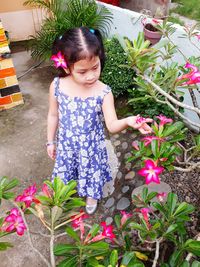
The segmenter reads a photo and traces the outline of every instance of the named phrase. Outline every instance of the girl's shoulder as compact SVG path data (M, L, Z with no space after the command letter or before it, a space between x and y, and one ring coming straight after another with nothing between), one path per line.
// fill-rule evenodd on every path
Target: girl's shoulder
M100 81L99 82L99 86L100 84L99 90L100 94L104 96L109 93L112 92L111 87L108 85Z

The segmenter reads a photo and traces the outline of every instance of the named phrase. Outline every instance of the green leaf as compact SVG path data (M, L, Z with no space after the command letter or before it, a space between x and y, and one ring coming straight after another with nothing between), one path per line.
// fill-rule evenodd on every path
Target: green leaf
M15 187L19 184L19 181L16 179L14 179L12 180L5 185L4 187L4 191L10 190L11 189Z
M167 203L169 208L169 212L171 216L172 215L176 206L177 202L177 195L174 195L176 194L170 192L168 195L167 199Z
M58 207L59 206L54 206L51 211L51 218L53 226L54 224L61 216L63 212L62 208Z
M116 225L119 230L120 228L121 222L121 218L119 214L118 214L114 216L114 220Z
M185 242L185 246L184 246L187 251L192 253L193 254L197 256L200 256L200 241L197 241L195 240L190 239Z
M146 187L144 187L142 191L142 195L141 196L144 201L145 201L148 194L148 188Z
M159 151L158 140L152 140L151 145L151 147L153 154L156 158L156 160L159 156Z
M181 262L181 260L182 256L184 251L182 250L176 250L171 256L169 262L171 267L172 266L174 267L179 265L177 264Z
M145 231L146 229L146 227L144 227L141 225L137 223L133 222L132 222L129 224L131 228L141 231Z
M89 235L91 235L91 237L94 237L97 233L99 231L100 227L98 224L94 224L90 230L88 234Z
M77 257L73 255L72 256L60 262L57 266L58 267L73 267L77 266L77 259L76 259Z
M184 260L181 264L180 267L190 267L190 265L188 261Z
M113 250L110 256L110 264L114 267L117 265L118 259L118 254L117 250Z
M125 253L122 260L121 265L123 265L127 266L131 260L135 258L135 253L133 252L125 252Z
M200 267L200 262L199 261L195 261L193 262L191 267Z
M79 242L80 242L80 239L78 235L71 227L67 226L65 230L68 235L75 240Z
M109 249L109 245L105 242L104 241L101 241L97 242L87 245L84 246L85 249L96 250L105 250L105 251Z
M177 224L173 224L169 226L167 230L164 234L164 236L175 231L177 229L178 225Z
M191 205L185 202L182 202L177 208L175 212L174 211L174 216L185 215L190 213L194 211L194 207Z
M163 137L166 137L181 130L184 126L183 122L177 121L179 122L176 122L171 125L167 127L166 128L163 132Z
M7 242L0 242L0 251L3 251L9 248L13 247L13 245L11 243Z
M57 256L63 256L68 253L73 251L74 250L78 250L77 246L70 244L58 244L54 246L54 254Z

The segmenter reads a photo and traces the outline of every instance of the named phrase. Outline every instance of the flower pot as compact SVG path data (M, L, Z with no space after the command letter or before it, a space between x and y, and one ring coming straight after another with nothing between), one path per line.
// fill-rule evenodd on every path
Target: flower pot
M145 40L149 40L151 44L152 45L153 45L160 41L161 37L162 37L162 33L155 28L152 24L148 23L144 26L143 32L144 30L144 34Z

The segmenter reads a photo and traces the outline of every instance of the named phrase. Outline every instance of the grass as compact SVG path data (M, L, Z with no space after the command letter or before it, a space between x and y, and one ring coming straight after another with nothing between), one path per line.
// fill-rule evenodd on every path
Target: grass
M198 0L172 0L172 2L180 4L179 6L171 10L171 11L179 14L183 16L187 17L191 19L200 21L200 1Z

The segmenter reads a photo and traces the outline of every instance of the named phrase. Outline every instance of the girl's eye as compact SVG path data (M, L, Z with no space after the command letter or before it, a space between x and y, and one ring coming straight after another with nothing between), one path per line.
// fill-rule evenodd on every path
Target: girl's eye
M85 72L79 72L79 74L85 74Z

